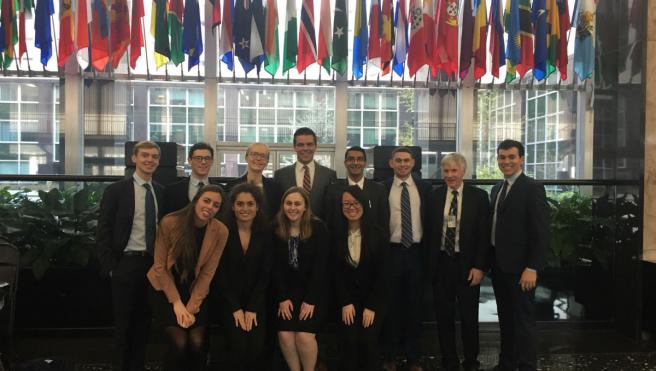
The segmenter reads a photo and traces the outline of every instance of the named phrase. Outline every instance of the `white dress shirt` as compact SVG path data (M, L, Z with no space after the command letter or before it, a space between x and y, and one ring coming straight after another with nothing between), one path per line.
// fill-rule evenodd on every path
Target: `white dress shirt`
M301 188L303 188L304 169L303 168L305 165L298 161L296 161L295 166L296 185ZM310 185L312 188L315 171L315 161L311 161L311 162L307 164L309 172L310 178Z
M363 175L360 180L357 182L353 181L350 177L347 177L347 179L349 186L357 185L361 190L364 188L364 182L365 178Z
M145 226L145 205L146 189L143 184L150 184L151 190L155 203L155 211L158 216L158 205L156 195L151 181L146 181L142 179L135 173L133 174L134 194L134 212L132 226L130 236L128 242L124 251L146 251Z
M493 219L492 223L493 227L491 231L491 242L494 247L495 245L496 226L497 216L498 201L500 198L503 185L502 186L497 194L496 200L494 200L494 208ZM523 173L521 169L520 171L513 175L508 178L503 179L508 182L506 189L506 199L512 187L512 186L519 176Z
M464 183L456 189L447 188L445 203L445 206L443 212L443 225L442 229L441 250L445 250L445 239L448 223L448 218L450 214L450 210L451 204L453 197L452 191L457 191L458 193L457 207L456 224L455 244L454 246L455 252L460 252L459 245L459 231L462 209L462 198Z
M402 182L406 182L410 200L413 238L413 243L420 243L423 233L421 219L421 201L418 190L411 175L406 180L402 180L395 176L390 191L388 199L390 208L390 243L401 243L402 230L401 211L401 200Z
M350 258L352 265L356 267L359 265L361 254L361 233L359 229L355 231L349 231L348 236L348 247Z
M208 177L201 179L196 178L192 175L190 175L189 183L188 188L188 197L189 201L193 200L193 199L197 193L200 189L199 184L201 182L205 185L211 184Z

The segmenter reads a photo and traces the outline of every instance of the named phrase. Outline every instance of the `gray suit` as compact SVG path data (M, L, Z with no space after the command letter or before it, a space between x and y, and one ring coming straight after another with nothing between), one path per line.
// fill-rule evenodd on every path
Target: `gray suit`
M325 193L328 186L336 180L336 172L333 170L321 165L315 161L315 168L314 177L312 181L312 187L310 197L310 207L313 213L323 220L324 217L323 210ZM292 165L284 167L275 171L273 179L279 184L284 192L297 185L295 170L296 162Z

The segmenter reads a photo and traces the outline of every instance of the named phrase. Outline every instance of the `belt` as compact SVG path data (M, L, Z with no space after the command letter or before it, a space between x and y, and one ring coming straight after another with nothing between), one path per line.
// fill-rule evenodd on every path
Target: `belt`
M390 245L391 247L406 248L405 246L400 243L390 243ZM419 246L421 244L419 243L413 243L408 247L407 248Z
M147 251L124 251L123 254L125 256L134 256L147 257L151 257L151 253L150 255Z

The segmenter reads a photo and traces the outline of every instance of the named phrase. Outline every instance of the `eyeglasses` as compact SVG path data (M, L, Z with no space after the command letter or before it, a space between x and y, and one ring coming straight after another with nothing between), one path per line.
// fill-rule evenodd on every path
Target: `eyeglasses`
M362 157L350 157L350 156L346 158L347 163L348 162L366 162L366 160Z
M249 156L256 159L266 159L268 156L268 154L256 152L249 152Z
M343 202L342 205L344 209L356 209L361 207L361 204L358 202Z
M213 160L214 159L210 156L192 156L191 159L198 162L209 162Z

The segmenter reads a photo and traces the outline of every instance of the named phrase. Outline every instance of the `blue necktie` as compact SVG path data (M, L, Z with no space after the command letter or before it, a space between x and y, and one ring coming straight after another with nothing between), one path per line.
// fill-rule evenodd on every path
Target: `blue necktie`
M146 190L145 201L145 229L146 251L152 255L154 250L155 239L157 218L156 213L155 200L152 192L152 188L150 184L146 183L142 186L144 186Z
M401 183L402 188L401 195L401 221L402 227L401 244L407 248L411 246L413 241L412 220L411 207L409 194L406 181Z

